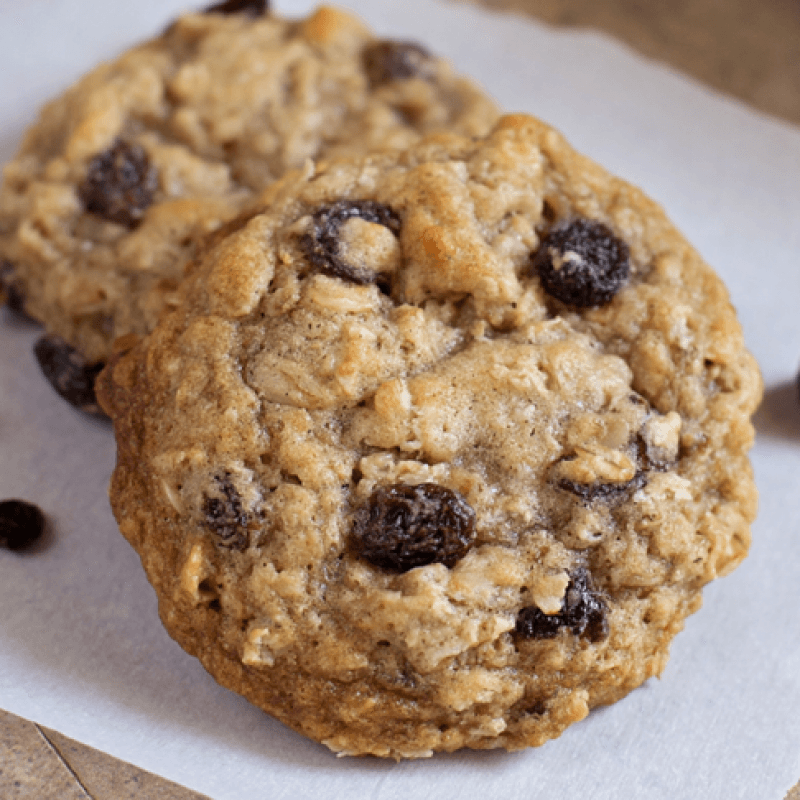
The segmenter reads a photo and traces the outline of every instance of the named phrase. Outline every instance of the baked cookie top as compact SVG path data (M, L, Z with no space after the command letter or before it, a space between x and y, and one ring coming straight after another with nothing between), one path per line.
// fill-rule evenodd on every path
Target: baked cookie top
M754 435L749 419L760 397L761 381L721 282L649 198L572 150L556 131L529 116L506 116L486 139L432 136L405 151L312 167L279 183L270 208L211 243L182 288L182 305L163 317L152 335L115 355L98 381L99 398L114 421L119 455L109 495L122 532L136 548L160 599L161 616L169 632L219 680L289 725L340 753L416 757L461 747L514 749L545 743L600 704L611 703L664 669L670 641L701 603L701 586L733 569L747 553L757 497L746 453Z
M43 110L14 160L5 167L0 200L0 282L25 310L78 350L90 363L107 359L115 336L150 331L163 307L171 303L185 263L193 255L195 241L238 213L265 185L307 160L409 145L422 135L445 127L466 135L485 134L497 118L496 106L475 85L455 74L448 64L417 44L377 39L360 21L342 11L323 6L304 20L288 20L266 13L265 2L229 2L178 18L163 34L96 68Z

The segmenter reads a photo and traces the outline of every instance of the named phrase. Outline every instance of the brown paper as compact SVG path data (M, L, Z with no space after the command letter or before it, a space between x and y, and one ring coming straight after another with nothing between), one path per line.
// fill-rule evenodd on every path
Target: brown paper
M205 796L192 792L166 780L75 741L59 733L0 710L0 797L7 800L104 800L204 800Z

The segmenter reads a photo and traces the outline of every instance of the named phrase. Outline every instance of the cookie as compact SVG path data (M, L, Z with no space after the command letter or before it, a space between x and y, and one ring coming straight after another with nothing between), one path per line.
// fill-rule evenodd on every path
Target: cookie
M193 257L196 241L240 212L273 180L308 160L408 145L424 134L444 127L469 135L486 133L498 116L488 96L419 44L377 39L358 19L324 6L303 20L289 20L268 14L265 3L237 0L178 18L163 34L96 68L43 110L14 160L5 167L0 203L0 285L10 301L41 321L90 365L107 360L114 337L150 331L163 307L171 305L185 263Z
M761 383L724 286L652 200L572 150L557 132L532 117L512 114L481 140L439 134L400 152L332 163L279 184L272 205L208 247L183 285L181 304L144 341L129 341L99 376L99 398L114 422L119 454L109 496L122 532L138 552L160 600L161 617L169 633L218 680L290 726L340 753L415 758L463 747L516 749L544 744L597 706L614 702L664 669L671 640L701 603L701 586L736 567L747 553L757 497L747 454Z

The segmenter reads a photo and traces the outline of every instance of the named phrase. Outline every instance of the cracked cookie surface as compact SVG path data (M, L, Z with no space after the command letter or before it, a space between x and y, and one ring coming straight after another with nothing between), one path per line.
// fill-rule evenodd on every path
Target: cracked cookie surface
M437 134L401 152L340 161L278 183L272 205L208 245L182 288L182 303L147 337L115 355L98 382L100 400L114 421L119 451L110 496L122 532L135 547L159 596L163 624L216 678L290 726L342 753L414 758L461 747L516 749L544 744L599 705L612 703L665 668L670 641L700 604L703 584L732 570L746 556L757 498L747 454L761 382L724 287L654 202L572 150L557 132L531 117L513 114L481 140ZM548 288L552 282L581 287L576 295Z
M114 337L150 331L164 307L171 305L186 262L195 255L195 242L236 215L275 179L307 160L411 145L420 135L446 128L467 135L486 133L498 116L494 104L480 90L418 44L378 40L358 19L327 6L298 21L265 14L265 3L225 3L206 12L183 15L157 37L100 66L43 109L36 124L28 131L18 154L5 168L0 196L0 260L15 291L14 300L92 363L107 360Z

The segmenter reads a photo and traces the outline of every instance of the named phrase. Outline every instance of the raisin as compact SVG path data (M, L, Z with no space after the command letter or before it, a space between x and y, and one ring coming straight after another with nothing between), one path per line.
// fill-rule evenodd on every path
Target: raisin
M0 545L4 546L11 550L18 550L26 548L40 538L45 528L45 516L37 506L23 500L11 499L0 502Z
M580 568L574 571L567 587L561 609L557 614L547 615L535 606L529 606L522 609L518 615L515 629L518 636L527 639L545 639L554 638L562 628L568 628L575 636L583 636L593 642L599 642L608 635L607 606L593 586L590 574L586 569Z
M58 394L70 404L84 412L104 416L96 398L94 386L95 379L104 367L103 363L89 363L79 352L60 337L54 334L46 334L39 339L34 346L34 353L44 375Z
M366 47L363 53L364 68L371 85L376 86L393 81L417 77L429 78L433 71L433 56L424 47L415 42L384 40L373 43Z
M558 482L558 487L563 490L568 491L578 496L586 502L613 502L621 500L628 493L642 488L646 483L647 479L645 473L639 472L629 481L618 483L601 483L583 484L564 479Z
M248 544L248 516L241 503L241 496L231 481L230 474L226 472L222 477L215 477L224 498L205 497L202 509L205 519L205 523L219 539L218 545L237 550L244 550Z
M152 203L157 186L157 176L155 168L150 165L149 158L142 147L117 139L110 149L96 156L89 164L86 178L77 191L87 211L94 213L112 222L129 227L134 227L142 217L145 209Z
M452 568L468 551L475 540L475 513L461 495L445 487L430 482L414 486L398 484L378 487L364 506L355 515L352 540L353 548L364 559L377 566L397 572L405 572L416 567L438 562Z
M324 273L361 285L376 283L386 292L387 287L381 284L386 278L374 270L349 264L340 256L339 229L350 219L359 218L367 222L382 225L396 235L400 232L401 221L392 208L373 201L355 201L343 200L318 209L313 216L312 232L301 236L300 244L313 266Z
M251 17L256 17L266 15L269 10L269 4L268 0L228 0L207 7L203 9L203 13L217 13L227 15L239 13L243 13Z
M556 226L545 237L533 257L533 271L538 273L543 287L549 295L567 304L579 307L589 307L602 305L611 301L628 279L630 271L629 250L628 245L620 239L605 225L599 222L581 218Z
M0 302L4 301L10 310L21 316L28 316L25 309L25 299L24 294L18 283L15 279L13 265L6 260L0 259Z

